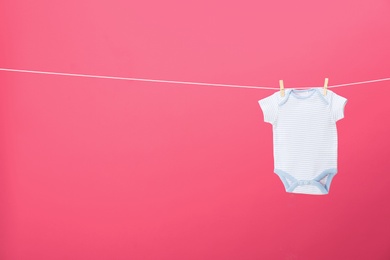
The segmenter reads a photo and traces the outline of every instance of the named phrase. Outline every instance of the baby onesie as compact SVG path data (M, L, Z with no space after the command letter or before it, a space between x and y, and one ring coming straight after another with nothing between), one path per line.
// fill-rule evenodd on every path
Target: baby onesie
M263 113L265 122L272 124L273 128L273 138L274 172L279 176L287 192L307 194L328 194L331 182L337 171L337 133L336 122L344 117L344 109L347 99L338 95L331 90L327 90L325 97L322 92L322 88L312 88L306 90L286 89L284 97L281 96L279 91L265 98L258 101Z

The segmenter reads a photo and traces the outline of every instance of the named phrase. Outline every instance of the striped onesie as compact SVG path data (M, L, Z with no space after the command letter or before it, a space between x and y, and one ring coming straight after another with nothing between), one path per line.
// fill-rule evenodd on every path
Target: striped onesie
M279 91L265 98L258 101L263 113L265 122L272 124L273 128L274 162L274 171L279 177L284 185L286 192L308 194L328 194L331 182L337 171L337 133L336 122L344 117L344 109L347 99L338 95L331 90L327 90L327 95L324 96L321 92L322 88L313 88L305 90L286 89L284 98L281 96Z

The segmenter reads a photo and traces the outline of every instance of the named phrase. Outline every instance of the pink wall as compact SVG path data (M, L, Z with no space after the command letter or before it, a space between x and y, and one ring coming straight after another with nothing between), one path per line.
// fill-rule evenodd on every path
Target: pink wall
M325 196L297 195L286 193L281 182L273 172L272 127L264 122L257 100L272 94L272 90L241 89L109 80L18 73L0 71L0 260L65 260L106 259L159 260L352 259L390 259L390 210L389 107L390 81L332 89L348 99L344 119L338 122L339 142L339 172L332 184L330 194ZM390 77L390 2L385 0L345 1L172 1L75 1L9 1L1 2L0 29L0 67L76 73L278 87L278 80L283 79L286 87L322 85L325 77L330 77L330 85Z

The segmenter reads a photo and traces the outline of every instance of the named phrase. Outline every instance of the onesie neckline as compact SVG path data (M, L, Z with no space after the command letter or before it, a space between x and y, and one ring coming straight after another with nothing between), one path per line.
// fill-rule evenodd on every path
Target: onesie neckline
M306 99L312 96L317 90L316 88L312 88L308 89L304 89L300 90L296 89L292 89L290 92L293 96L299 99ZM310 92L309 94L304 96L298 94L303 92Z

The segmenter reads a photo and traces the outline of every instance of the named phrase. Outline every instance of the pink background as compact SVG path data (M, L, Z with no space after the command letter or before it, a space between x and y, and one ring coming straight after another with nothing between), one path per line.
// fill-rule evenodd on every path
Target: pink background
M264 123L258 100L272 94L273 90L241 89L40 75L0 71L0 260L94 259L173 260L241 259L390 259L390 211L389 106L390 81L332 89L348 99L344 119L338 122L339 142L339 172L332 184L330 194L325 196L297 195L286 193L281 182L273 172L272 126ZM278 80L283 79L287 88L321 86L326 76L330 85L390 77L390 2L385 0L345 1L223 1L219 0L185 1L86 1L8 1L0 3L0 67L74 73L278 87Z

